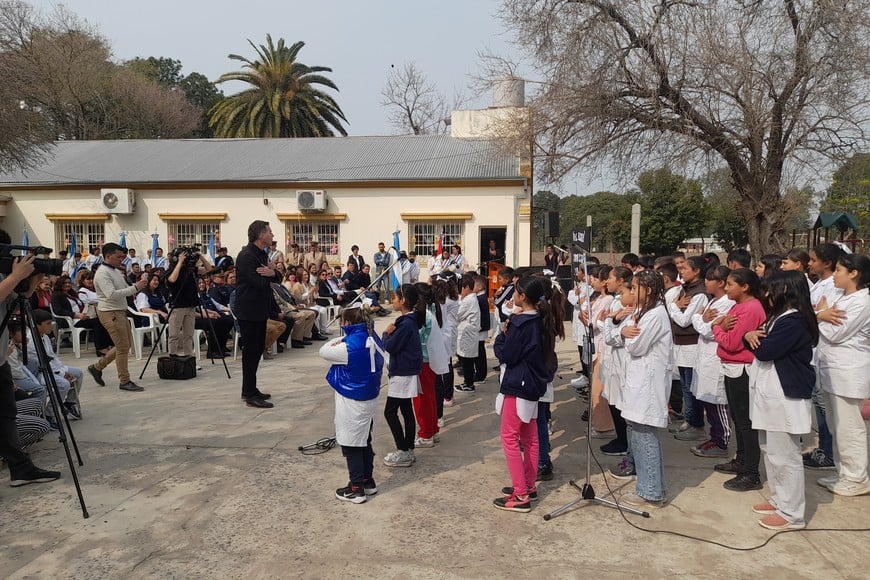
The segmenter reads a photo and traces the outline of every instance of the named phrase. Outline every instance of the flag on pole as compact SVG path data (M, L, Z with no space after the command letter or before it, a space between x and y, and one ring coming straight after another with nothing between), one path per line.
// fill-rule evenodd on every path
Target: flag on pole
M399 263L397 259L391 270L391 285L393 290L401 286L401 274L397 275L396 271L396 267ZM400 248L399 229L393 232L393 246L396 252L397 257L400 253Z
M126 241L127 233L123 230L120 234L119 240L119 244L122 248L127 249L127 245Z
M214 264L216 253L216 241L215 232L212 230L209 240L207 248L210 258Z
M29 246L29 237L28 232L26 226L24 229L21 246ZM26 252L22 251L22 255L26 255L30 252Z
M74 256L77 251L77 241L75 232L71 232L70 236L69 257L74 259Z
M159 235L156 231L155 233L151 234L152 240L152 253L151 260L152 266L157 267L157 249L159 245Z

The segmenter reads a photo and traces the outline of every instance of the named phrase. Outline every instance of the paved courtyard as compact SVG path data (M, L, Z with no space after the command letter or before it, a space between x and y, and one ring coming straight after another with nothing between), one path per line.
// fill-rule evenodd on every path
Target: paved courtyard
M764 548L749 552L734 551L670 535L645 533L632 528L615 509L587 504L546 523L541 516L578 496L569 479L583 480L587 444L580 403L566 382L575 377L576 349L570 342L559 345L562 366L557 384L553 443L556 479L539 485L541 498L529 515L495 510L490 503L509 480L498 437L498 418L492 410L497 387L494 372L474 395L457 396L461 404L446 410L447 422L438 447L418 450L414 467L390 470L379 461L393 446L382 417L376 422L375 475L380 492L364 505L336 501L333 492L346 483L346 466L338 448L316 456L301 455L297 447L332 434L333 392L324 379L327 366L312 347L286 352L260 366L261 389L273 393L274 410L249 409L240 400L240 361L227 360L233 377L228 381L221 365L203 361L205 369L191 382L163 382L157 378L155 361L145 373L143 393L127 393L86 380L82 395L84 419L72 425L85 464L77 470L91 517L83 520L62 447L53 433L31 450L39 466L64 471L61 481L18 488L0 487L0 578L40 578L550 578L867 578L868 533L802 532L782 534ZM742 547L759 545L773 533L758 526L750 507L765 497L764 492L732 493L721 488L726 476L712 472L713 461L694 457L685 444L663 434L670 505L647 519L627 515L631 522L650 529L669 530ZM812 528L870 527L870 497L837 498L814 484L817 473L807 473L808 524ZM609 492L601 473L591 479L600 496ZM612 490L631 489L634 484L607 479ZM116 384L113 366L105 372L110 385ZM77 362L83 367L93 360L92 351ZM137 377L145 361L131 364ZM597 457L606 468L613 458ZM382 329L390 318L376 322Z

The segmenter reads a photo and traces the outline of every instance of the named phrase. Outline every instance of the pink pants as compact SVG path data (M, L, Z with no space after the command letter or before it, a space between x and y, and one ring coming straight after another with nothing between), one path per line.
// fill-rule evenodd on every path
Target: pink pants
M505 395L501 415L501 440L515 495L525 495L534 488L537 474L539 447L536 419L532 419L529 423L523 423L517 414L516 397ZM523 446L523 451L520 450L520 442Z
M436 377L429 364L424 362L423 368L419 376L422 392L417 397L413 398L413 403L418 430L418 437L423 438L432 438L439 430L437 424L436 381Z

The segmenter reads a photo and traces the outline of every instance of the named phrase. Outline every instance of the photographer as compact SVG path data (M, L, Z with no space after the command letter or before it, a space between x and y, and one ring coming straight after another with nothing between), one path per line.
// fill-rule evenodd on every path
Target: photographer
M172 304L172 314L169 318L168 348L170 356L178 354L180 341L184 356L193 356L195 320L195 309L199 304L197 282L198 274L203 274L211 271L211 266L195 248L179 248L173 254L172 258L175 262L170 273L167 278Z
M11 485L15 487L32 483L54 481L61 476L60 472L43 470L35 466L23 450L19 438L16 420L17 410L10 367L7 358L7 349L0 347L0 454L6 461L9 467L11 478ZM14 292L19 283L29 278L34 272L34 255L17 258L7 257L3 260L12 260L8 275L0 275L0 320L4 319L15 297ZM39 276L30 278L28 287L24 294L28 298L33 292L37 283L43 277ZM0 230L0 244L11 244L11 238L7 232ZM8 344L9 337L8 329L4 329L0 339L0 344Z

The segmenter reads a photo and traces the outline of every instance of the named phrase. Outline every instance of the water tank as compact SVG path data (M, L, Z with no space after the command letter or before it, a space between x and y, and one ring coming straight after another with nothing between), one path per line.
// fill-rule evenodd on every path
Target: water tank
M495 81L493 88L493 101L492 108L515 107L524 107L524 80L516 77L508 77Z

